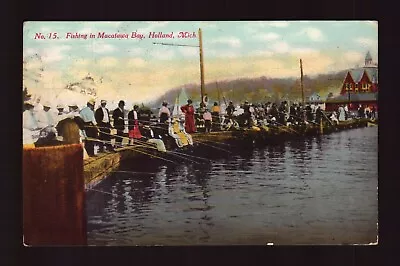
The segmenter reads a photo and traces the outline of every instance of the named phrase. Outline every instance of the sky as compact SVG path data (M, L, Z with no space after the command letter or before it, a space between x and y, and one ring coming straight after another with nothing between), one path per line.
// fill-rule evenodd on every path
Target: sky
M79 81L89 74L94 78L97 85L98 97L110 100L124 99L134 102L146 102L162 95L169 89L191 83L200 83L199 50L198 28L202 29L205 83L247 77L257 77L264 76L273 78L300 77L299 58L303 61L304 74L309 76L338 71L364 64L365 55L369 50L374 62L378 63L378 23L374 21L214 21L198 22L194 21L124 22L47 22L25 22L23 29L23 55L25 63L24 84L30 92L48 97L59 92L66 84ZM168 34L173 33L174 38L149 38L151 32ZM129 38L99 38L98 34L103 32L107 35L119 34ZM178 38L179 32L189 32L193 38ZM76 34L87 34L86 38L66 38ZM41 71L42 75L35 83L32 76ZM176 46L153 44L154 42L191 46ZM134 31L140 38L131 38ZM95 38L88 37L91 32ZM39 38L42 33L45 39Z

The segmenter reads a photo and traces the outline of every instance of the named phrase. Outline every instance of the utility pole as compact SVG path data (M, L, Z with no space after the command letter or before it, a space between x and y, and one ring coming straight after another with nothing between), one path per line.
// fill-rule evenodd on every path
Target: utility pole
M201 101L204 105L204 97L205 93L204 82L204 68L203 55L202 38L202 32L200 28L199 28L198 32L199 38L199 45L200 61L200 65L201 83Z
M205 88L204 83L204 65L203 56L202 37L202 33L201 28L198 29L199 41L199 45L191 45L179 44L167 43L157 42L153 42L153 44L157 45L172 46L191 47L199 47L200 63L200 68L201 88L201 102L204 103Z
M301 77L301 84L302 100L302 104L303 108L305 106L304 95L303 80L303 70L302 63L302 59L300 59L300 63Z
M218 95L218 101L219 107L221 105L220 96L220 91L218 86L218 82L216 82L216 86Z

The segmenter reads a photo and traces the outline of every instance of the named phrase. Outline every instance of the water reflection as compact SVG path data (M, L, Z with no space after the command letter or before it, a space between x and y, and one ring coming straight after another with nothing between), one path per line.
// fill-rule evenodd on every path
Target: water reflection
M366 128L334 134L290 141L260 148L248 149L218 156L213 156L210 164L183 163L179 165L168 164L158 161L154 164L132 161L121 166L120 172L115 173L95 188L105 193L92 191L88 194L87 201L89 243L94 244L123 245L174 244L265 244L265 240L287 244L318 241L324 243L359 242L366 239L371 242L375 239L377 216L377 151L377 128Z

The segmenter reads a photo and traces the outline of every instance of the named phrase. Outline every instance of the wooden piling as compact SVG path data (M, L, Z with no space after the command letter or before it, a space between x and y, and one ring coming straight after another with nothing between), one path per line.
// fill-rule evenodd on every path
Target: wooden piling
M23 224L24 244L32 246L43 245L87 245L86 231L85 196L84 188L83 167L83 152L81 144L72 144L58 146L35 148L23 147Z

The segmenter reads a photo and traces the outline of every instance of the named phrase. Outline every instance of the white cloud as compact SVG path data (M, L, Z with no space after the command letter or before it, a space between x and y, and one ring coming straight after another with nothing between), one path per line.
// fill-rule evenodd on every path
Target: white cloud
M127 51L129 55L130 56L134 56L141 55L143 53L143 49L138 47L134 47L136 48L132 48Z
M289 51L290 47L286 42L282 41L278 42L276 42L270 46L271 50L277 53L287 53Z
M100 65L98 66L105 67L111 67L117 65L118 61L116 58L112 57L105 57L101 59L100 59L98 64Z
M276 21L274 22L268 22L267 25L274 27L278 27L280 28L289 26L289 23L284 21Z
M344 53L343 57L348 61L352 63L358 62L362 62L362 61L364 57L364 55L359 52L351 51Z
M176 53L172 50L160 49L161 50L157 50L153 51L151 55L156 59L163 60L168 60L168 59L172 60L175 54Z
M102 54L100 53L105 53L112 52L116 50L116 47L110 44L108 44L101 42L93 42L90 44L86 45L86 49L90 52L97 53Z
M234 58L239 56L240 55L236 52L235 51L223 50L207 49L205 54L204 55L207 60L208 55L209 56L212 57L216 57L221 58L219 57L230 58Z
M373 48L377 47L378 43L378 41L373 39L362 37L360 37L354 40L357 42L357 43L362 45L366 47L375 47Z
M218 43L227 44L231 46L232 47L236 48L241 47L241 43L240 39L239 39L235 37L222 37L220 38L214 39L209 42L212 43Z
M75 59L74 62L74 64L77 66L85 66L89 64L91 62L87 59L77 58L79 59Z
M38 53L38 50L33 48L24 48L23 51L23 55L24 57L33 55Z
M317 28L312 27L308 27L300 31L298 35L305 35L309 37L312 41L320 41L324 40L324 37L322 32Z
M272 51L266 50L260 50L262 51L258 50L260 51L254 51L249 54L253 56L258 56L269 57L273 55L274 53Z
M269 32L269 33L257 35L257 38L268 41L275 40L279 38L281 36L278 34L273 32Z
M44 63L49 63L59 61L63 59L65 57L64 56L63 52L71 49L71 46L66 45L63 45L59 46L50 47L43 49L41 56L42 59Z
M141 67L145 65L146 63L146 61L141 58L131 58L133 59L129 59L127 65L131 67Z
M181 47L179 50L181 54L185 56L186 57L190 57L199 56L199 50L194 48L195 47Z
M321 53L318 50L310 48L304 47L306 48L292 48L291 51L292 54L296 54L300 55L307 54L318 55Z

